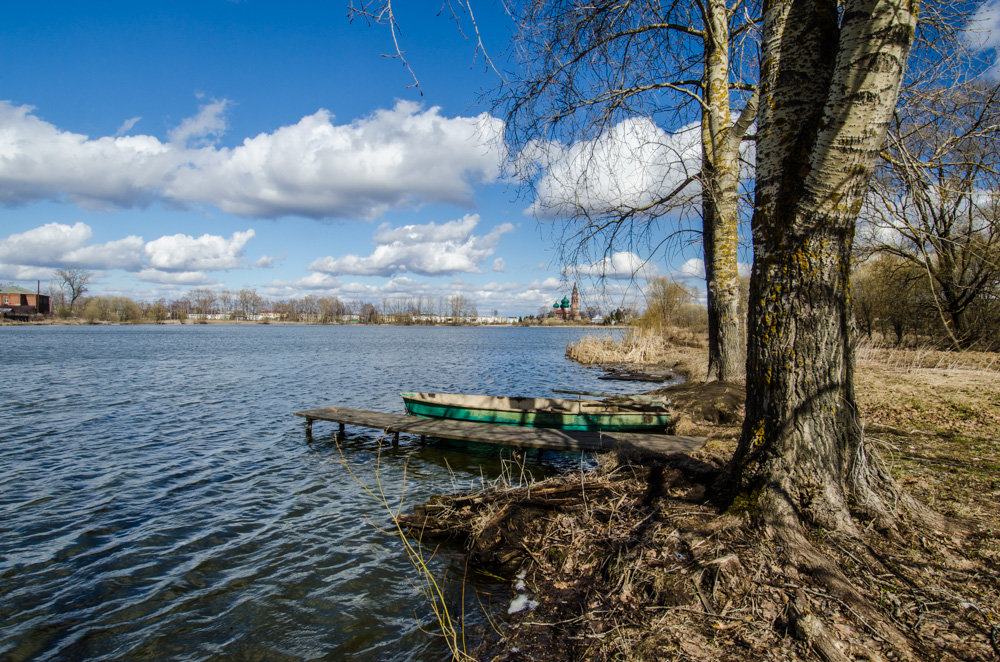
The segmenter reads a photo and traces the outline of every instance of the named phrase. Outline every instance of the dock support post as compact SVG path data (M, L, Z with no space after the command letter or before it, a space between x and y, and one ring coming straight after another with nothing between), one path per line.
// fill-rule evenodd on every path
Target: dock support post
M392 443L393 447L398 447L399 443L399 431L395 431L393 435L393 438Z
M313 419L307 417L306 424L306 434L307 438L312 439L312 431Z
M345 434L345 424L341 422L338 427L338 437L343 438Z

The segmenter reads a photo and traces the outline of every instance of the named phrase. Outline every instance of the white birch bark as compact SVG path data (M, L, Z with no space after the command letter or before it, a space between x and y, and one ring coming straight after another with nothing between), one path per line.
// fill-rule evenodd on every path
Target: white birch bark
M738 152L740 141L730 139L733 131L730 102L730 63L729 54L730 38L726 0L706 0L704 21L706 26L704 41L705 67L703 88L702 137L703 166L702 214L708 312L709 355L708 380L734 381L743 374L745 360L745 339L739 313L738 233Z
M917 3L909 0L847 0L839 17L836 3L819 0L773 0L765 4L758 141L757 190L753 225L755 257L751 282L747 382L747 411L739 447L726 473L744 494L758 499L763 511L782 519L844 530L854 528L847 504L852 488L850 477L860 442L853 391L853 330L849 294L850 256L856 217L892 113L916 22Z

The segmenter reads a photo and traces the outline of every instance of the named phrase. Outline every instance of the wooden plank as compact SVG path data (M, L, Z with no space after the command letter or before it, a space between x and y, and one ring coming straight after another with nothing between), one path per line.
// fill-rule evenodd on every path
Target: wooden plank
M454 440L553 450L563 450L589 452L624 450L656 454L667 454L691 452L705 446L705 438L640 433L571 431L424 418L343 407L327 407L295 412L293 414L309 421L322 420L377 429L390 433L405 433Z

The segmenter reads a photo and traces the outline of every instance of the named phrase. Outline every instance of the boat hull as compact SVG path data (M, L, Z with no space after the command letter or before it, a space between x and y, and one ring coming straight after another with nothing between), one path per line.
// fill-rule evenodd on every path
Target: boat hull
M402 397L408 414L428 418L459 420L495 424L586 431L630 431L663 432L670 416L664 411L638 407L625 410L596 401L531 398L513 398L451 394L403 393Z

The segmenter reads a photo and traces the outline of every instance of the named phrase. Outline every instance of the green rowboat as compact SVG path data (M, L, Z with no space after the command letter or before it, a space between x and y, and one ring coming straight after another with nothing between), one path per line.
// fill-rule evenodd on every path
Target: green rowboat
M641 431L651 433L663 433L669 417L661 403L616 398L614 402L570 399L503 397L475 395L426 393L401 393L407 414L428 418L447 419L509 425L591 431Z

